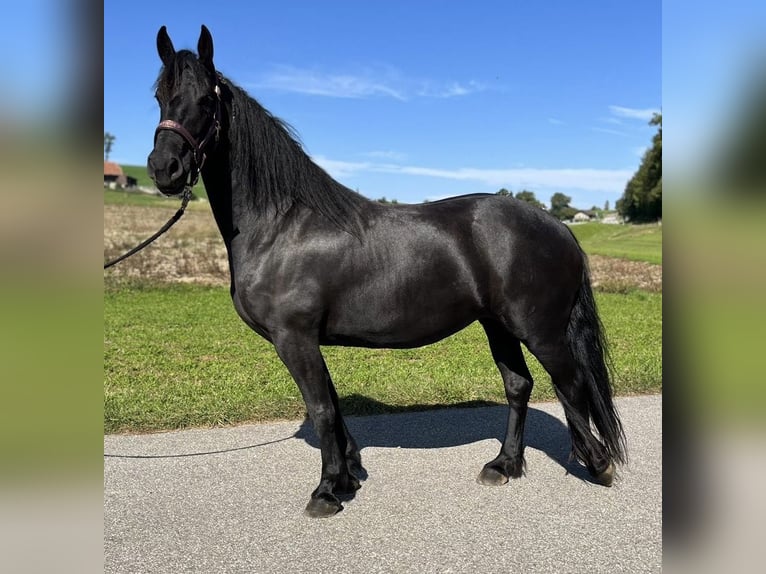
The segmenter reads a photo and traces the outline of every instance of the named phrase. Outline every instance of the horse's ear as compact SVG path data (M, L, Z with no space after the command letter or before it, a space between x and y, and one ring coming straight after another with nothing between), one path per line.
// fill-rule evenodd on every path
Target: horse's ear
M215 71L213 61L213 42L211 34L206 26L202 24L201 31L198 43L198 55L200 60L209 70L213 72Z
M175 50L171 40L167 32L166 26L162 26L158 31L157 40L157 48L160 58L164 65L167 65L168 63L175 54Z

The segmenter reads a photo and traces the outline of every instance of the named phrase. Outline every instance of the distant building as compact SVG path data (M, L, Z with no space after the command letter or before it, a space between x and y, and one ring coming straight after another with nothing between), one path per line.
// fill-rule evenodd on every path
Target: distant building
M117 163L106 161L104 161L104 187L107 187L111 189L123 188L133 188L137 186L137 179L128 175L124 174L122 168Z
M591 220L591 216L584 212L581 211L576 213L573 217L573 221L576 222L586 222Z

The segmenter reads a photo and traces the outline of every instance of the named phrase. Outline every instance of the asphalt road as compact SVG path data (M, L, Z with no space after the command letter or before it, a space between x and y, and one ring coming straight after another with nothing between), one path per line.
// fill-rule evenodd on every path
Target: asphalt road
M309 572L313 573L436 572L642 572L661 572L661 481L662 396L622 397L617 402L628 437L630 463L621 469L612 489L589 483L585 470L567 462L570 443L560 405L551 403L532 405L525 433L527 475L502 487L484 487L474 481L483 464L496 456L505 424L505 408L496 407L348 418L348 426L360 445L368 476L353 500L344 503L344 511L329 519L304 518L302 511L319 479L320 457L313 431L303 422L290 422L134 436L107 436L104 440L104 572L227 573Z

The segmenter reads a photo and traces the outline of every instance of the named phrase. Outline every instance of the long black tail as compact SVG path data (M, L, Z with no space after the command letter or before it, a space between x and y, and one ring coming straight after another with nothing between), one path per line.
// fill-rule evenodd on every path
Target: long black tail
M567 338L571 352L576 362L576 375L578 386L587 393L590 417L597 430L611 460L621 463L627 462L626 440L623 428L613 402L610 375L610 359L603 327L598 314L591 286L590 273L585 259L581 285L572 311L567 329ZM589 421L570 420L570 424L590 425Z

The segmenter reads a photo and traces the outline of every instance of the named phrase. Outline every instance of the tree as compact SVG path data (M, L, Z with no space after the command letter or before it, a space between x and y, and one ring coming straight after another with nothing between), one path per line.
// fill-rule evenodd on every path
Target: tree
M114 141L117 140L115 136L108 132L104 132L104 157L105 161L108 161Z
M662 217L662 114L655 114L648 124L660 127L652 140L652 146L644 154L640 165L637 171L627 183L623 196L616 202L616 209L622 217L631 222L641 222L656 221Z
M513 195L510 191L505 188L501 188L496 194L497 195L505 197L513 197Z
M534 192L527 190L522 190L516 194L516 199L526 202L530 204L539 208L544 209L544 205L539 201L537 199Z
M551 198L551 204L550 213L560 220L571 219L578 210L570 206L571 197L567 196L562 193L555 193Z
M766 187L766 112L766 73L763 66L764 62L762 57L760 66L753 68L754 72L749 80L742 97L734 108L738 111L729 122L730 126L720 145L719 157L713 158L714 177L721 188L735 194L757 192L762 193Z
M604 207L604 211L607 212L610 210L610 204L609 200L606 200L605 203Z

